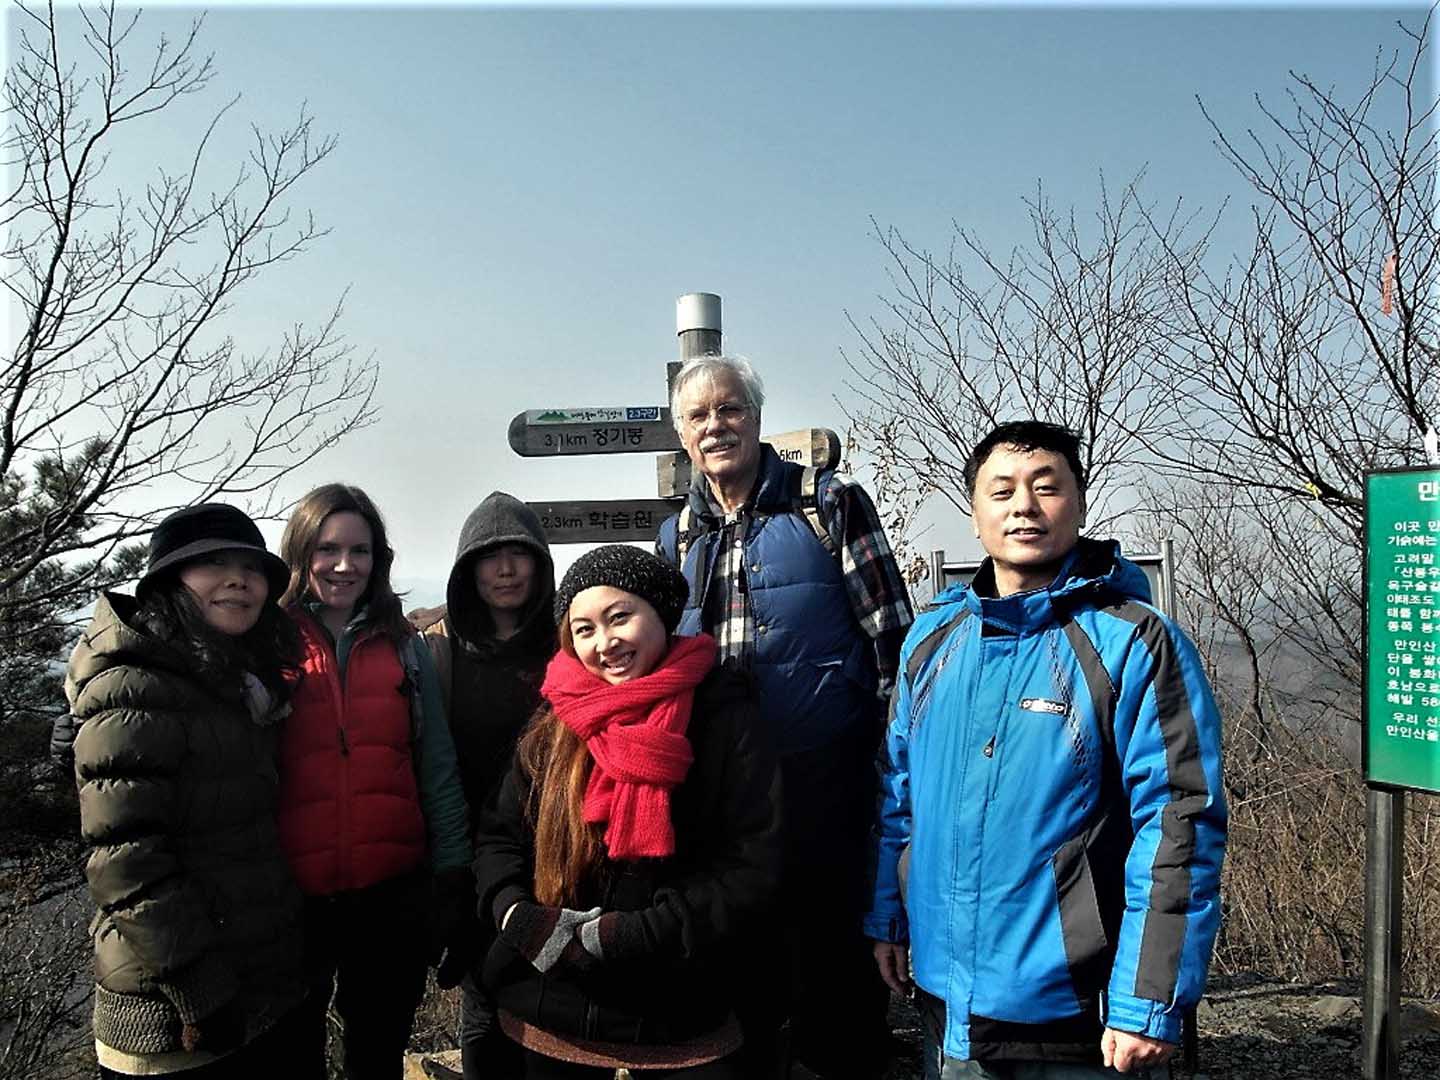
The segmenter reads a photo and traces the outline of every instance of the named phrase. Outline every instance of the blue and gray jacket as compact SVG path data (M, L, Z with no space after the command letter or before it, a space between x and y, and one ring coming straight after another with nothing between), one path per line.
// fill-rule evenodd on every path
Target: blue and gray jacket
M947 589L917 620L906 639L885 747L873 905L864 925L870 938L910 945L915 983L944 1007L944 1055L958 1059L1088 1057L1097 1053L1101 1025L1178 1043L1183 1011L1200 999L1220 915L1218 888L1226 831L1218 711L1193 646L1178 628L1149 605L1149 583L1113 542L1081 540L1049 587L995 599L993 569L987 560L972 586Z

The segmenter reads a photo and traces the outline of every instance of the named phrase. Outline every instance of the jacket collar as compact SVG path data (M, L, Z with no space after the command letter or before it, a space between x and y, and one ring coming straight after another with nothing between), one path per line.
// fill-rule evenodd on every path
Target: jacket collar
M755 512L770 513L790 508L790 496L785 464L770 445L762 442L755 486L742 508L742 512ZM705 475L696 470L688 495L691 513L708 524L721 521L725 515L714 498Z
M1085 602L1095 603L1099 598L1150 600L1149 581L1138 567L1121 556L1119 543L1114 540L1099 541L1081 537L1063 562L1053 581L1048 585L1001 598L995 596L993 561L988 558L983 562L972 583L960 593L947 599L959 600L987 623L1016 634L1043 629L1054 622L1058 616Z

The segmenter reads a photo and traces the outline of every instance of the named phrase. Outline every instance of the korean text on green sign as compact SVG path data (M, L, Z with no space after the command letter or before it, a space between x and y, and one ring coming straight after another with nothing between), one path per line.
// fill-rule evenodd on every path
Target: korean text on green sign
M1366 639L1364 769L1367 782L1440 793L1440 469L1428 468L1369 473L1365 482L1366 563L1365 568Z

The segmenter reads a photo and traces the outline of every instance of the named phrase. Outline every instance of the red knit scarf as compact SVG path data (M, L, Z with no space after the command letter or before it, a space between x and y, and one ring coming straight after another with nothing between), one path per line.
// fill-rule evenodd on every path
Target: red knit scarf
M670 815L670 791L683 781L694 758L686 734L693 704L694 688L713 667L717 645L711 636L679 637L653 672L614 686L588 671L577 658L562 650L550 661L541 693L561 720L584 742L595 763L584 798L583 817L587 823L606 823L605 842L611 858L620 859L673 855L676 843Z

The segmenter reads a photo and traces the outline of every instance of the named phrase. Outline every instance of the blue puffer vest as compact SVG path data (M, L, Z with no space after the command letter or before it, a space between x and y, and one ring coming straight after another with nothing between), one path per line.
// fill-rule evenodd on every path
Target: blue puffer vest
M873 715L877 681L873 646L853 615L838 559L826 550L804 517L795 511L803 468L782 461L770 446L762 444L757 488L745 511L745 577L756 634L754 669L761 693L761 710L783 755L817 748L851 732ZM702 607L718 561L721 523L711 509L703 476L698 476L687 497L695 529L705 530L690 541L682 569L692 588L677 632L689 635L702 631ZM679 515L662 522L656 547L663 558L677 562ZM825 494L832 472L820 473L815 488L822 523L833 518L833 500L826 506Z

